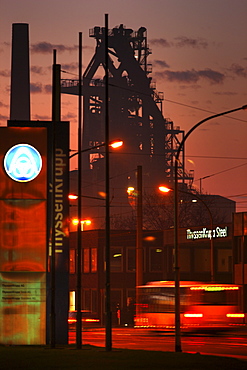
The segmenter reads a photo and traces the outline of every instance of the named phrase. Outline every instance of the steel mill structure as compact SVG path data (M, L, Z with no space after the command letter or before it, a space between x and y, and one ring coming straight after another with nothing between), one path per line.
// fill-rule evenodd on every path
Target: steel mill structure
M108 64L109 116L110 140L121 139L125 142L121 151L112 153L110 157L110 165L111 211L113 216L121 217L128 212L128 200L126 190L129 186L136 187L136 172L137 166L142 166L143 180L143 187L147 193L154 191L160 183L168 183L172 185L174 176L173 167L176 150L183 137L184 133L179 127L175 127L172 121L164 117L162 112L163 94L157 91L151 76L152 66L148 62L148 56L152 53L148 45L146 28L140 27L138 32L120 25L108 31ZM105 42L105 28L95 27L89 31L89 36L95 38L96 42L95 52L83 74L82 81L83 109L83 148L88 148L104 142L105 109L105 57L106 53ZM83 154L83 207L85 217L94 219L92 228L101 228L104 223L102 202L88 197L100 197L104 188L104 146ZM78 80L64 79L61 82L61 92L65 94L79 95ZM194 173L186 174L184 167L184 153L182 153L179 165L179 174L180 182L192 185ZM71 189L73 189L77 171L71 177Z

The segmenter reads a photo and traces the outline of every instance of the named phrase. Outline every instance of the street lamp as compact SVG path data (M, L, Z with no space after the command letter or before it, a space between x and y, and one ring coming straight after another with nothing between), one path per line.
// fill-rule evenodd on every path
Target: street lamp
M77 218L73 218L71 221L73 225L78 226L76 225L81 224L81 231L84 231L84 225L91 225L92 221L91 223L91 220L87 219L85 220L81 220L81 221Z
M78 199L78 195L73 194L69 194L68 196L69 200L77 200Z
M232 113L241 110L247 110L247 105L243 106L235 109L210 116L200 121L191 128L186 134L183 138L177 149L175 160L174 173L174 254L175 276L175 352L182 352L181 340L180 317L180 278L179 255L178 232L178 165L180 153L184 146L185 142L192 132L198 127L205 122L214 118Z
M100 144L92 146L88 148L80 150L80 151L81 152L77 151L69 156L69 160L80 153L88 152L89 151L100 148L106 146L106 144L105 142ZM108 146L113 148L114 149L121 147L123 145L123 141L120 139L115 139L117 140L113 140L108 143ZM73 198L76 199L79 197L77 195L77 198Z
M77 227L77 301L76 334L76 339L77 349L81 349L81 334L82 328L81 321L81 277L82 273L81 266L81 233L83 230L83 224L78 222L76 223ZM82 153L90 151L105 146L109 156L109 147L116 148L120 148L123 144L123 140L116 140L112 141L108 141L82 150L80 145L78 145L79 150L68 157L70 159L77 155L79 159ZM78 195L69 194L69 200L77 200L77 208L78 220L82 219L81 214L81 198L84 197L81 193L81 169L82 159L78 163ZM109 217L109 190L108 192L108 197L106 197L106 224ZM106 185L107 189L109 186L109 169L106 172L106 182L108 185ZM106 231L110 227L106 225ZM91 197L89 198L100 199L95 197ZM109 233L109 231L106 232Z
M159 189L161 192L168 193L174 189L172 189L167 187L162 185L163 186L159 186Z

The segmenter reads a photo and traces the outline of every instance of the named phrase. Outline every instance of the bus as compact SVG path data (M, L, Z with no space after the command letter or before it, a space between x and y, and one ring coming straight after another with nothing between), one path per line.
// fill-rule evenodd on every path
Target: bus
M245 314L240 310L241 294L241 286L231 284L211 283L188 281L180 281L180 320L182 332L217 331L223 331L240 328L245 326ZM173 331L175 327L175 285L174 281L154 281L142 286L137 287L137 295L138 299L137 303L135 321L135 327L140 328L161 329Z

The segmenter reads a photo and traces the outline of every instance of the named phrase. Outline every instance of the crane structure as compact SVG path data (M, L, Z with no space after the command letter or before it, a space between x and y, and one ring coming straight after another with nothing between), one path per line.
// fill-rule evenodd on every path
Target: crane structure
M175 127L170 119L165 119L162 113L163 93L157 91L151 76L152 66L147 61L151 51L147 43L147 29L141 26L136 32L121 25L108 31L108 51L106 54L105 39L105 27L95 27L89 31L89 36L95 38L96 44L95 52L82 77L83 113L83 148L93 147L104 142L105 110L105 56L108 55L108 62L109 120L110 140L119 139L124 140L124 146L120 153L112 153L110 158L112 199L116 201L115 208L123 207L127 187L134 184L136 180L136 166L142 166L144 192L154 191L160 183L166 183L172 186L174 178L174 162L177 149L184 135L183 131L179 127ZM104 175L104 147L101 146L84 154L88 158L83 160L83 192L86 194L96 190L98 194L103 189ZM61 93L79 95L78 80L64 79L61 83ZM188 182L191 187L193 180L193 173L186 174L184 166L184 154L182 151L180 162L178 166L179 182Z

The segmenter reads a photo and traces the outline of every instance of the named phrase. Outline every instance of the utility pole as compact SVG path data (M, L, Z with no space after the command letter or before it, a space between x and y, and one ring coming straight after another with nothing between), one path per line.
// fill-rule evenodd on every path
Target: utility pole
M106 314L105 321L106 319L105 328L105 345L106 351L112 351L112 325L111 302L110 272L110 215L109 184L110 179L109 172L109 103L108 105L109 94L108 87L109 89L108 76L108 14L105 14L105 79L105 195L105 259L105 308Z
M81 269L82 253L81 238L82 240L81 221L82 217L81 213L81 200L82 198L81 193L82 163L82 96L81 92L82 74L82 34L80 31L79 36L79 89L78 112L78 180L78 219L79 221L77 227L77 288L76 307L77 311L76 316L76 345L77 349L81 349L82 345L82 320L81 305L81 301L82 291L81 293L82 286L81 281L82 273Z
M56 64L56 50L53 50L53 65L52 88L52 188L51 205L52 209L51 230L51 247L50 254L51 262L50 266L51 280L51 295L50 318L50 342L51 348L55 348L56 344L56 309L55 305L56 299L56 261L55 234L55 169L56 147L56 125L60 120L61 116L61 102L60 85L61 65Z
M136 246L136 314L140 313L139 312L139 306L140 302L139 295L139 289L137 289L137 287L143 284L143 248L142 244L143 236L143 210L142 187L142 166L138 166L137 169L137 223Z

